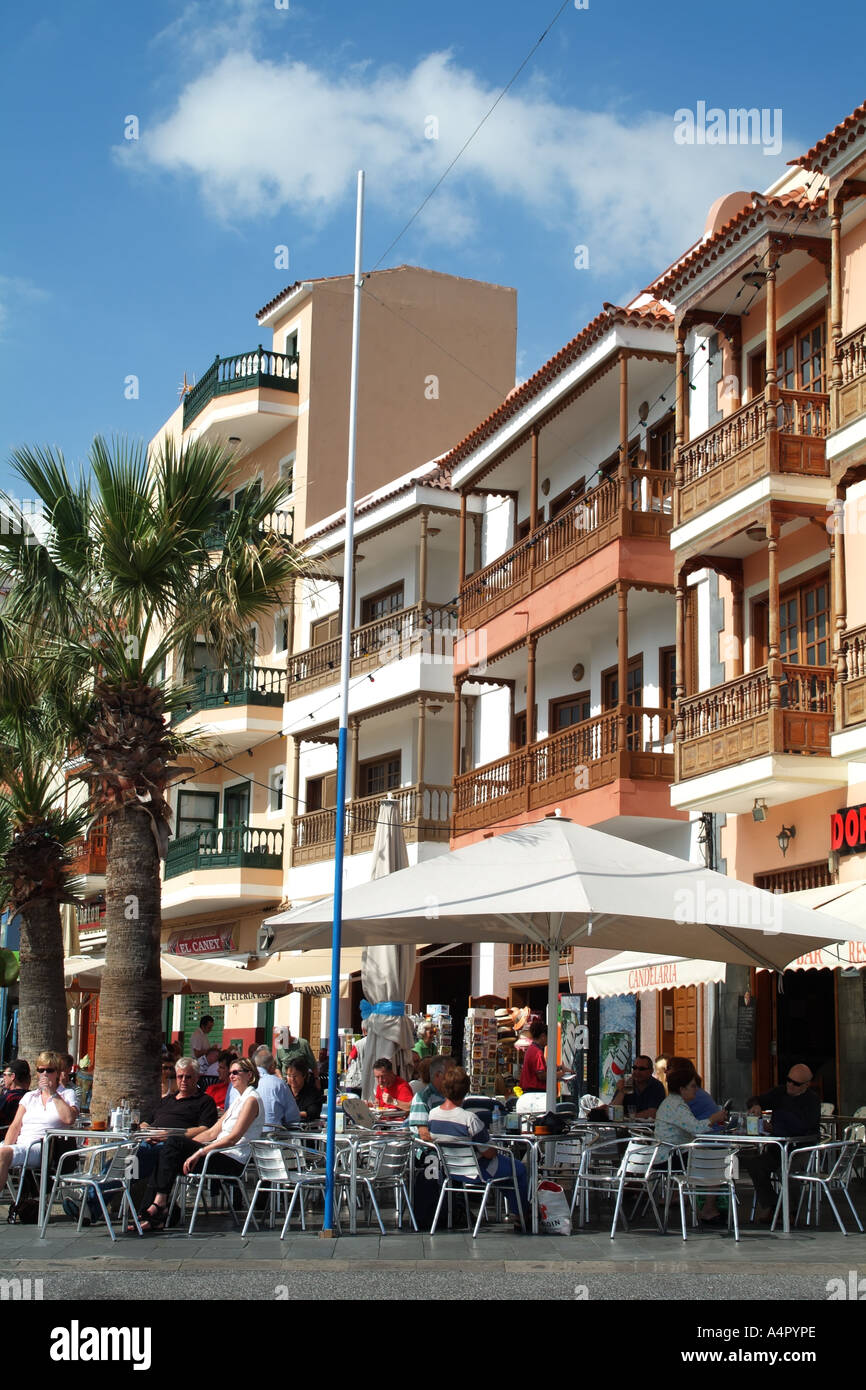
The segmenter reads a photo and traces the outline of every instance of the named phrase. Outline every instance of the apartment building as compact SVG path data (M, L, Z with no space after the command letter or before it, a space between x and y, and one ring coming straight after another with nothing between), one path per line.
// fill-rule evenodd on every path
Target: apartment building
M178 657L166 676L191 688L189 702L176 721L179 733L195 737L200 754L184 757L196 770L172 790L173 834L164 868L163 947L186 954L243 958L255 952L261 920L296 891L288 877L300 875L297 893L329 892L322 852L326 837L313 809L333 806L327 775L330 729L338 708L318 666L319 648L339 599L330 568L339 545L338 526L327 524L345 498L352 304L351 275L298 282L271 299L257 314L259 345L228 356L218 355L187 392L154 440L206 438L235 446L239 463L223 504L227 516L247 488L267 489L282 479L290 495L271 527L299 545L317 533L311 554L322 576L285 595L285 606L251 631L233 666L219 668L202 641L185 669ZM517 295L510 289L405 266L365 276L359 392L357 474L359 495L380 489L400 471L421 471L508 391L514 380ZM371 695L355 701L358 796L395 786L414 817L419 845L447 842L449 787L441 756L435 697L448 705L450 663L423 668L406 656L416 675L365 682ZM432 479L428 487L406 488L407 521L390 536L404 547L396 571L373 554L359 565L358 626L374 628L375 662L359 648L358 661L378 670L386 628L393 635L394 604L425 628L434 602L454 599L443 547L455 543L441 485ZM187 1039L203 1011L215 1014L214 1036L242 1044L271 1038L273 1024L287 1024L314 1040L326 1035L330 964L299 962L297 991L278 1003L230 1002L189 995L167 1003L166 1030ZM97 829L80 849L88 858L89 900L80 917L82 946L98 948L104 847ZM290 844L293 786L307 814L297 847ZM388 689L393 713L377 712L375 692ZM318 741L285 736L299 721ZM352 848L360 850L364 836L356 828ZM401 615L401 632L409 640L409 619ZM222 527L215 528L213 547L222 545ZM347 956L345 989L354 960ZM313 788L319 763L319 801ZM304 705L302 691L317 690ZM396 582L406 585L398 603Z

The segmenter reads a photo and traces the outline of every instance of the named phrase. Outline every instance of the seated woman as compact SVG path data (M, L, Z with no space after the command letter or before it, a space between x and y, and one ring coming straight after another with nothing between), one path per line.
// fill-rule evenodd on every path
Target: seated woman
M50 1130L68 1128L74 1125L78 1115L73 1092L61 1090L60 1076L64 1061L60 1054L53 1052L41 1052L37 1059L36 1068L38 1077L36 1089L25 1093L21 1099L0 1150L0 1191L5 1186L10 1168L23 1166L36 1167L41 1161L41 1142Z
M707 1131L712 1125L725 1123L728 1115L723 1109L703 1119L697 1119L689 1108L690 1102L694 1100L698 1087L697 1073L692 1063L684 1059L672 1059L667 1071L668 1094L658 1108L655 1121L654 1136L657 1141L673 1147L691 1143L693 1139ZM720 1224L723 1219L719 1212L715 1195L707 1195L700 1217L705 1224Z
M0 1092L0 1133L4 1138L8 1128L16 1116L20 1103L29 1090L31 1082L31 1074L28 1062L22 1058L17 1058L7 1064L2 1073L3 1088Z
M169 1199L175 1180L181 1173L190 1174L206 1154L215 1153L216 1157L208 1164L208 1172L228 1176L239 1176L249 1160L252 1141L261 1137L264 1124L264 1104L257 1092L259 1077L257 1068L248 1058L233 1061L229 1073L234 1089L234 1097L227 1111L214 1125L193 1137L170 1136L162 1146L157 1163L154 1200L143 1210L142 1231L147 1232L159 1230L165 1225ZM132 1223L128 1229L135 1231Z
M476 1144L488 1144L490 1136L486 1125L477 1113L463 1109L462 1104L470 1089L470 1079L463 1067L453 1067L447 1071L439 1084L446 1099L441 1104L430 1111L427 1123L432 1143L469 1142ZM512 1168L512 1158L490 1146L478 1152L480 1168L491 1178L510 1178L516 1176L519 1198L526 1217L528 1204L528 1173L522 1162L516 1162ZM511 1206L511 1198L505 1197Z
M319 1119L323 1102L321 1093L316 1086L309 1070L300 1058L290 1060L287 1070L287 1081L298 1107L302 1121L314 1121Z

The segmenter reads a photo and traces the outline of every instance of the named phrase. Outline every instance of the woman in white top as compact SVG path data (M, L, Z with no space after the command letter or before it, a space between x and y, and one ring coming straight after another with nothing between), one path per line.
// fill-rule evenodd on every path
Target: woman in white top
M211 1127L191 1138L171 1135L161 1147L155 1179L156 1192L152 1203L142 1213L142 1232L161 1230L165 1223L169 1196L177 1176L182 1172L190 1175L206 1154L213 1153L217 1156L208 1163L208 1173L236 1176L242 1172L250 1156L252 1141L260 1137L264 1126L264 1102L257 1092L259 1078L258 1069L249 1059L241 1058L231 1064L229 1078L234 1087L233 1099L222 1117Z
M45 1051L39 1054L36 1064L37 1087L23 1096L16 1115L8 1129L4 1143L0 1147L0 1191L5 1185L10 1168L23 1166L34 1167L41 1162L41 1142L49 1131L73 1126L79 1113L73 1102L75 1093L61 1089L60 1076L64 1060L58 1053Z

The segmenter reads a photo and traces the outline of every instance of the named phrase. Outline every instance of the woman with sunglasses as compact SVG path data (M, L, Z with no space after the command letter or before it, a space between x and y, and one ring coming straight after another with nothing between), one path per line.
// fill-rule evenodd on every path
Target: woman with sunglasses
M70 1101L74 1093L60 1089L60 1076L64 1061L60 1054L47 1051L40 1053L36 1061L37 1087L23 1096L0 1150L0 1191L5 1186L10 1168L23 1166L36 1167L41 1161L41 1141L50 1130L72 1127L77 1119L78 1110Z
M152 1204L143 1212L142 1231L148 1232L162 1229L165 1224L170 1194L178 1175L191 1173L207 1154L215 1155L208 1165L208 1172L228 1176L238 1176L243 1170L250 1156L252 1142L260 1137L264 1126L264 1105L257 1092L259 1078L257 1067L248 1059L242 1058L231 1063L229 1079L234 1088L233 1098L223 1117L211 1127L191 1139L184 1136L170 1136L163 1145L159 1158L155 1183L156 1191Z

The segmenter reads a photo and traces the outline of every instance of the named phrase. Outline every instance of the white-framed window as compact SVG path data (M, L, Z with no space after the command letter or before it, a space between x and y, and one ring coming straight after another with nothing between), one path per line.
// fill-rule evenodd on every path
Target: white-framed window
M251 495L261 496L263 488L263 477L261 473L249 480L234 492L232 504L234 509L238 508L247 492L250 491Z
M281 505L284 509L290 505L294 489L294 476L296 452L293 451L279 461L278 470L279 481L287 490L289 494Z
M286 333L284 351L287 356L296 357L299 353L299 346L300 332L298 327L294 327Z
M285 807L285 766L271 769L268 777L270 792L269 790L268 811L270 815L283 814Z

